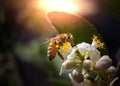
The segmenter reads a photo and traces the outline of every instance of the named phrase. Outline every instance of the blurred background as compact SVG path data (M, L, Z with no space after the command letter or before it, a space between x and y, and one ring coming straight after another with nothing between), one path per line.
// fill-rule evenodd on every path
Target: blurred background
M49 61L47 57L47 53L48 42L46 43L44 42L58 34L61 23L58 22L60 18L63 22L66 18L64 15L61 17L62 13L54 13L54 12L48 15L47 14L48 12L55 11L60 11L68 13L79 16L81 16L80 21L85 24L81 27L86 27L86 29L89 25L91 29L91 27L91 23L94 27L102 37L106 44L110 56L113 60L113 65L117 66L117 64L120 60L120 5L120 1L118 0L67 0L65 1L70 1L75 4L69 5L65 4L58 2L54 3L53 0L51 0L44 2L46 0L0 0L0 86L72 86L72 84L67 75L69 73L65 73L61 76L59 76L59 73L62 61L61 62L60 58L56 58L52 61ZM73 22L75 21L80 19L73 18L75 17L68 14L64 14L67 16L71 16L70 17L71 18L67 17L70 22L67 23L69 26L72 22L74 27L79 29L73 29L76 30L81 29L79 25L79 23ZM80 39L82 35L79 38L79 32L77 31L72 31L74 35L78 34L77 35L75 40ZM62 32L66 32L67 30L69 33L69 29L64 29L67 27L63 27ZM67 25L65 21L63 26ZM58 4L59 3L59 5L63 7L63 8L59 7ZM84 20L85 19L89 22L85 22ZM85 37L88 37L90 33L86 33L89 34ZM58 18L58 21L54 20ZM57 26L57 29L53 28ZM49 7L46 7L46 3L47 5ZM73 8L70 7L73 6ZM58 7L55 6L57 5ZM54 9L57 8L59 9Z

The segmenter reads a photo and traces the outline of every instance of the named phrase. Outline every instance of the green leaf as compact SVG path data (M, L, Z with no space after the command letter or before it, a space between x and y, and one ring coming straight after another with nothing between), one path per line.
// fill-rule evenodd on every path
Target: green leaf
M102 37L100 35L95 28L95 27L82 17L80 16L78 16L62 12L58 12L54 11L56 12L51 12L47 14L52 26L53 26L57 29L59 33L71 33L73 35L75 44L77 44L83 42L91 43L92 41L92 39L93 35L97 35L99 39L103 41ZM108 52L107 48L105 49L101 49L102 54L108 54Z

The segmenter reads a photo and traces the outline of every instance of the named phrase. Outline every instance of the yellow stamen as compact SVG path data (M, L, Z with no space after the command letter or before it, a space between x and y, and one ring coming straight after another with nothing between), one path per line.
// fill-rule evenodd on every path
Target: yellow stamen
M67 42L63 43L63 45L59 48L63 51L61 52L64 53L68 50L70 49L71 43L70 42Z
M100 41L96 35L94 35L92 39L96 42L97 45L98 43L99 47L99 48L104 49L105 49L104 45L106 45L104 43Z
M93 37L93 40L97 41L98 39L98 38L95 34Z
M100 43L100 47L103 49L105 49L105 46L104 48L105 44L104 43Z

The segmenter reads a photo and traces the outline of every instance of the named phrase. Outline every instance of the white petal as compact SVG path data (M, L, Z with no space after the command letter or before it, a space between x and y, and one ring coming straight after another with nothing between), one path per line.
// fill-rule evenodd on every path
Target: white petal
M95 62L100 59L100 52L94 47L90 48L92 49L90 56L90 59Z
M94 45L91 45L88 43L83 42L83 43L77 45L78 49L78 50L81 54L85 54L87 52L91 53L90 54L90 58L91 60L96 62L100 57L100 53L96 48Z
M74 59L76 50L77 50L77 48L73 48L71 53L67 56L67 59Z
M89 43L82 42L82 43L77 45L78 49L78 50L81 54L85 54L86 52L90 52L91 51L91 47Z

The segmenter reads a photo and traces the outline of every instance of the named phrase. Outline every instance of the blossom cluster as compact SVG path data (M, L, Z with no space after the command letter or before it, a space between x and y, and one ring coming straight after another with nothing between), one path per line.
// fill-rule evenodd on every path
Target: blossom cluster
M92 85L99 86L112 86L117 78L118 77L115 77L116 72L116 68L113 66L112 65L112 60L108 57L110 56L106 55L101 56L101 54L98 48L106 49L104 47L104 43L103 43L99 40L97 36L94 35L93 38L93 40L91 44L84 42L80 43L73 47L67 42L68 43L64 44L66 46L61 46L63 47L59 50L63 55L63 56L65 59L61 66L60 75L66 70L72 70L68 75L75 86L94 86ZM64 50L64 54L63 52Z

